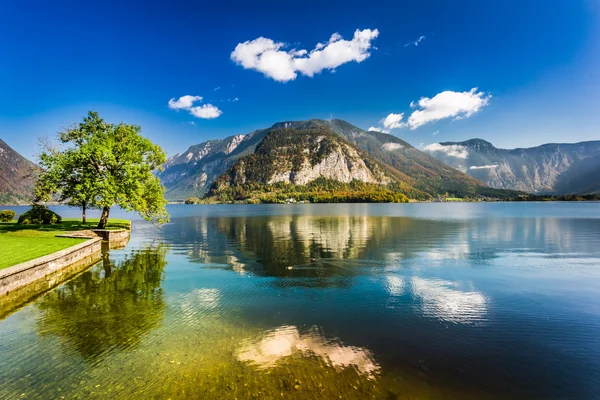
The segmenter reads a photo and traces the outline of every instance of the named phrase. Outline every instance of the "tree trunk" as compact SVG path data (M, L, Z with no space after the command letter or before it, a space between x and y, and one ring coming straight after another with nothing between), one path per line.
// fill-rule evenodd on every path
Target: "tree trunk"
M110 208L105 206L102 211L101 217L97 227L99 229L105 229L108 220Z
M86 224L87 221L86 216L86 203L85 200L82 204L82 224Z

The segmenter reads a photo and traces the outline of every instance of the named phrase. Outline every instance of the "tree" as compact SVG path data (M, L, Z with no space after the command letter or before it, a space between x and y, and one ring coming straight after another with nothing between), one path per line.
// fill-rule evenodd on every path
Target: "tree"
M98 226L101 230L106 227L111 207L118 206L128 211L136 211L145 219L158 224L168 222L169 216L165 209L164 189L158 178L153 175L152 171L161 167L166 160L165 153L160 147L141 135L141 127L122 123L116 124L107 123L95 112L90 111L83 121L71 128L59 133L58 138L63 148L58 148L45 144L40 159L40 165L43 170L36 183L36 199L46 201L58 194L60 201L82 207L82 221L85 222L85 212L87 207L97 207L103 209Z

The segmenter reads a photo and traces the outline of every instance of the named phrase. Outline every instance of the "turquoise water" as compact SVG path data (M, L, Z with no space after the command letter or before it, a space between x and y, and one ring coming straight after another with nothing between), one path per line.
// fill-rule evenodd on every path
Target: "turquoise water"
M0 398L158 398L339 398L418 399L547 398L589 399L600 397L600 203L531 203L441 204L383 205L169 206L172 222L160 228L135 220L131 241L125 249L109 251L98 264L0 321ZM57 208L63 217L77 217L77 209Z

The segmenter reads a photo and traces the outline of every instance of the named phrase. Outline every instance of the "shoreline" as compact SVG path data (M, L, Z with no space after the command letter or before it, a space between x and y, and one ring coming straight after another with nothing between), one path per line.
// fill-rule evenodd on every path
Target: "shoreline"
M124 247L129 240L132 224L129 220L129 229L105 230L74 231L69 233L56 235L56 237L88 239L83 242L52 253L5 268L0 270L0 317L7 315L33 298L62 283L81 272L86 270L100 260L103 252L111 249Z

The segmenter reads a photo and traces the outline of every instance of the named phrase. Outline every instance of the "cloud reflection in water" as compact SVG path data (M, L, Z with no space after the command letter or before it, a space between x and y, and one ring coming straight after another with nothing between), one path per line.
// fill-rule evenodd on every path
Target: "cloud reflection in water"
M344 368L353 367L359 373L372 380L381 368L373 359L370 350L353 346L345 346L325 339L314 330L306 334L301 334L296 326L281 326L266 333L263 338L257 341L247 341L237 353L238 360L255 364L258 368L266 368L273 367L284 358L296 354L309 356L313 355L321 358L328 364L338 368Z
M456 282L439 279L430 279L419 277L402 278L395 276L390 276L386 279L388 293L392 296L400 296L406 293L421 301L420 307L425 315L449 322L465 324L471 324L484 321L488 306L488 299L478 291L472 290L461 290Z

